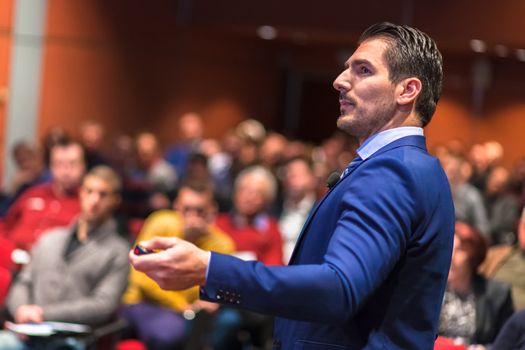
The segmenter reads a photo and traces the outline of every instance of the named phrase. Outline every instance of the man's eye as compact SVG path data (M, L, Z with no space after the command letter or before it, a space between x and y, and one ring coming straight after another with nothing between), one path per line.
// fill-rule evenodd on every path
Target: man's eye
M370 74L372 72L368 67L364 66L363 65L360 69L361 73L364 74Z

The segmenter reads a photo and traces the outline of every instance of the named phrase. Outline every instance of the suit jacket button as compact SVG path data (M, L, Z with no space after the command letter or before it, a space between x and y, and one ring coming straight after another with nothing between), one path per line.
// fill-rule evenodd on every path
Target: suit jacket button
M273 342L273 349L275 349L276 350L281 348L281 344L280 340L276 339L274 339Z

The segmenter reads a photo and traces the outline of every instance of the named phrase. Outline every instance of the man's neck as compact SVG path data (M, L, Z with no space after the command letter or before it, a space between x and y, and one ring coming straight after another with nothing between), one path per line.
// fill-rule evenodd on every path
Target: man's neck
M87 239L89 235L95 228L100 226L110 218L104 218L100 220L96 221L87 220L87 219L80 216L78 220L77 231L77 237L80 242L85 242Z
M361 136L363 137L358 137L359 145L361 145L370 137L384 131L396 128L403 127L422 127L420 118L413 112L408 114L403 113L399 113L382 126L377 128L376 130L371 130L370 134Z

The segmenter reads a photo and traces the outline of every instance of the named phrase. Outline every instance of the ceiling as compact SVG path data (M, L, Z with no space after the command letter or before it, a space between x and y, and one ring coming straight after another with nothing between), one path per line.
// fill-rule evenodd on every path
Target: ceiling
M346 45L353 44L364 29L375 22L388 21L407 24L417 27L431 35L445 54L471 52L470 39L483 40L487 45L487 55L498 55L497 44L507 47L509 57L515 55L516 49L525 49L525 29L523 24L525 12L525 0L467 0L457 1L447 0L435 1L419 0L368 1L344 0L309 1L299 0L250 0L224 0L220 1L200 0L178 0L176 7L178 25L185 27L216 28L247 36L256 35L256 28L262 25L270 25L276 27L278 35L276 40L297 45Z

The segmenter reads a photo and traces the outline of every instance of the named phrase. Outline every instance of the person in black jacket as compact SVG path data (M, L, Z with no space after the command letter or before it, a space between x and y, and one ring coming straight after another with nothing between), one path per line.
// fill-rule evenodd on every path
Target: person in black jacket
M455 339L467 344L475 344L484 345L492 343L504 323L513 314L513 305L510 288L507 284L482 277L476 272L478 267L484 259L487 251L487 242L476 229L464 222L457 222L455 226L454 246L451 265L440 319L439 332L441 336Z

